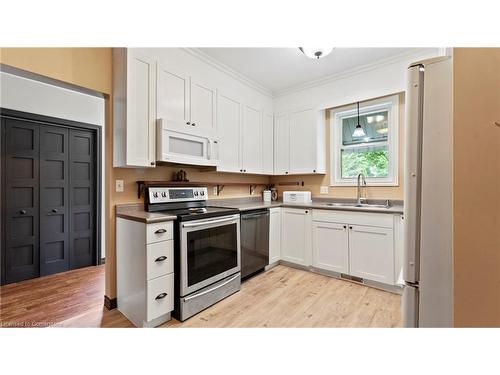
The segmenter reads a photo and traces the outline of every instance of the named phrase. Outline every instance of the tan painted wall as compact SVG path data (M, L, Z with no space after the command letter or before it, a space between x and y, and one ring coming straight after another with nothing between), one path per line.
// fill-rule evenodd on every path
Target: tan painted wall
M454 50L454 219L454 304L455 326L462 327L500 326L500 127L493 125L494 121L500 122L500 48L492 49L459 48Z
M326 128L326 167L327 173L324 175L303 175L271 177L271 181L276 184L280 195L285 190L306 190L311 191L313 196L344 198L356 198L356 187L336 186L334 187L330 186L330 163L331 159L330 154L330 111L326 110ZM366 198L393 199L403 199L404 194L403 185L404 149L404 133L405 111L404 93L399 94L399 107L400 111L399 116L399 186L379 187L366 187ZM284 182L286 181L304 181L304 186L278 186L278 182ZM329 186L329 195L320 195L320 186Z

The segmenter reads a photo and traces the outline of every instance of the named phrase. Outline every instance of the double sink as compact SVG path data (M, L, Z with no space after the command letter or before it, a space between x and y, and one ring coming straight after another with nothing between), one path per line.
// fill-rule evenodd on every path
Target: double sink
M348 207L369 208L384 208L389 209L391 206L389 200L387 200L385 204L371 204L367 203L349 202L343 202L327 203L323 204L326 206L335 207Z

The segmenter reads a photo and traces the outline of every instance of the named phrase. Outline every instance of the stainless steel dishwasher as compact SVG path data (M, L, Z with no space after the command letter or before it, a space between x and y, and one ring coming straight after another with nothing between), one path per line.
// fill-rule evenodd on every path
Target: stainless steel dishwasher
M241 232L240 236L241 250L241 275L242 279L248 278L261 271L269 264L269 209L256 210L248 211L241 214Z

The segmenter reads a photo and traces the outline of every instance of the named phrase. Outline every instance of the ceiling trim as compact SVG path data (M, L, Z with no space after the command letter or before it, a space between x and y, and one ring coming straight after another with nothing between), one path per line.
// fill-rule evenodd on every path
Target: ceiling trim
M286 95L295 92L323 85L342 79L346 78L388 65L407 60L410 56L420 56L427 54L436 50L436 48L416 48L412 50L405 52L367 64L351 69L345 71L322 77L318 79L291 86L287 88L275 91L272 93L274 98ZM444 53L442 48L438 48L438 54Z
M242 83L255 90L271 98L275 97L274 96L272 91L254 80L238 72L225 64L214 58L202 51L198 48L181 48L186 52L217 69L222 72L236 79Z

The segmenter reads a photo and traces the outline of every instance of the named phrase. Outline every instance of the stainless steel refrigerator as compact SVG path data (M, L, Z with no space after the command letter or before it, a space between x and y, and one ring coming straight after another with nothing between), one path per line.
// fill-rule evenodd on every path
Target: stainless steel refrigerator
M404 209L405 244L403 274L405 285L403 293L403 319L405 327L453 327L453 131L453 64L452 55L413 63L407 70L408 84L406 94L406 108L404 188L405 192Z

